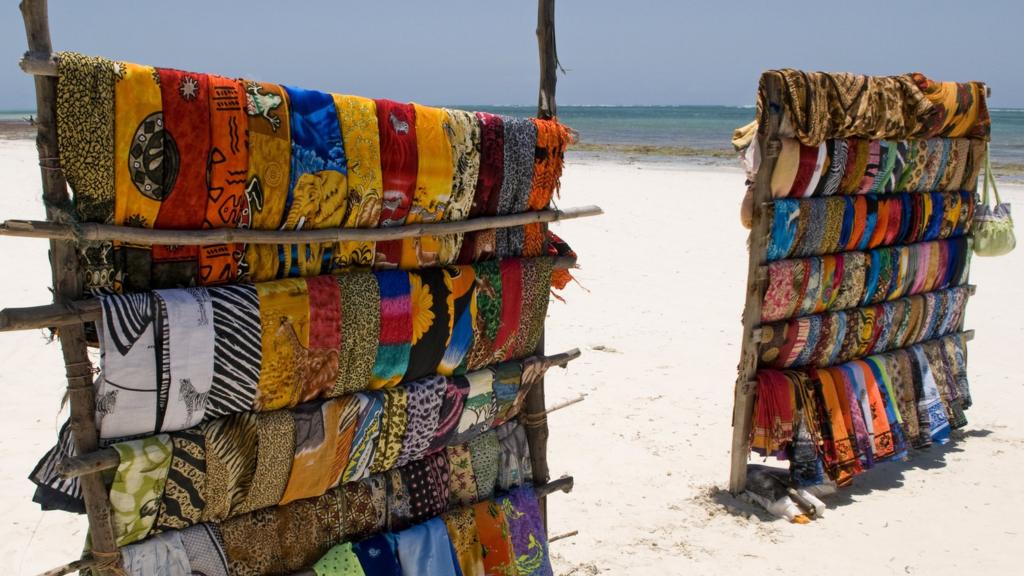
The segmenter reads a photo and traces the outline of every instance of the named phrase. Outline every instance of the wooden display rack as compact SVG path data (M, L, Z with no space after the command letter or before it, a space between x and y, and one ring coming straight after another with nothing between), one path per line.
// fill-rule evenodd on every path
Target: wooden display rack
M93 223L67 223L72 204L59 159L56 122L57 64L50 39L47 0L22 0L20 5L29 47L20 65L24 71L35 76L37 143L47 221L10 220L0 223L0 235L49 239L54 302L48 305L0 310L0 331L60 327L56 331L65 363L72 435L77 456L61 466L66 477L79 477L89 525L92 554L45 573L56 576L89 567L97 576L122 574L120 553L115 543L109 498L100 471L116 466L109 451L100 450L96 425L93 380L95 370L88 357L85 324L99 318L98 302L84 295L77 242L87 240L126 240L142 244L200 245L233 242L256 244L308 243L330 241L378 241L507 227L591 216L603 213L597 206L533 212L444 223L416 224L384 229L332 229L285 231L226 229L204 230L150 230ZM571 476L551 482L547 459L548 428L545 413L575 402L571 401L546 411L543 376L526 395L523 417L532 461L533 477L546 527L546 495L556 491L571 491L573 483ZM550 119L556 116L555 92L558 63L555 43L554 0L538 0L537 35L540 59L539 118ZM579 355L578 350L544 359L549 366L562 365ZM575 259L561 258L555 260L555 268L569 268L575 264ZM543 332L535 355L543 357Z
M752 202L752 224L748 240L749 254L745 304L742 319L741 352L734 392L733 428L729 491L737 496L745 490L748 460L751 453L750 439L758 363L758 348L763 300L767 289L767 248L770 234L768 209L772 204L771 179L781 148L779 131L783 116L783 88L776 75L768 74L761 77L761 88L765 96L763 103L765 109L759 123L756 143L759 148L760 164L755 178ZM964 331L966 340L973 340L974 330ZM986 93L990 96L991 90L986 87ZM972 285L969 289L973 295L974 289Z

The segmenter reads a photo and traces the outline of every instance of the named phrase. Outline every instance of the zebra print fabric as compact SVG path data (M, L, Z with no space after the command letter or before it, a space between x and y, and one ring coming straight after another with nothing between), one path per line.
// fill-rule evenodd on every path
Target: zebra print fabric
M213 307L214 349L213 382L206 408L207 419L251 410L258 385L262 355L259 301L256 289L253 285L235 285L209 289Z

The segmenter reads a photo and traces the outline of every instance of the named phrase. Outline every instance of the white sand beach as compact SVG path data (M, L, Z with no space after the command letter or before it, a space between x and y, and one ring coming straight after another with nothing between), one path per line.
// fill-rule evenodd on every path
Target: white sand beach
M909 462L883 464L856 479L855 486L830 500L826 517L809 525L791 525L761 513L721 491L728 477L733 385L739 352L740 320L747 266L746 231L738 224L744 177L740 170L632 160L606 161L571 155L563 178L561 206L599 204L607 213L602 217L557 224L554 229L579 253L578 282L562 293L567 303L552 302L546 340L549 353L580 347L585 355L566 370L552 370L547 381L548 405L586 393L586 401L549 415L551 475L573 474L576 490L548 498L551 534L579 530L579 535L551 544L556 575L732 574L1018 574L1017 550L1023 531L1019 518L1024 499L1018 476L1024 469L1024 379L1013 360L1024 335L1024 247L1001 259L975 258L972 280L979 288L968 308L967 327L978 331L970 347L969 370L975 403L966 432L955 443L914 454ZM6 461L0 472L0 553L10 574L36 574L77 557L86 533L85 518L58 512L42 513L31 500L33 486L26 478L39 457L55 440L64 381L59 347L40 332L0 334L0 385L7 401L0 404L0 452ZM0 307L49 303L49 272L44 241L4 238L0 247L0 270L5 271ZM0 172L6 192L0 199L0 218L43 218L34 146L28 141L0 141ZM1005 186L1004 199L1024 207L1024 188Z

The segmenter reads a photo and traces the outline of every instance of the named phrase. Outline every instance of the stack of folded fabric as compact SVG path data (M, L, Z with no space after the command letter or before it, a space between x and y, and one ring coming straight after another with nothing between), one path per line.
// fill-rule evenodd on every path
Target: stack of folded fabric
M297 530L286 548L260 546L278 543L278 530L287 530L290 523L306 520L296 511L279 511L263 517L239 518L239 522L196 526L180 531L166 532L141 543L126 546L122 551L128 575L171 574L202 574L208 576L247 574L285 574L312 563L312 573L318 576L367 576L470 575L548 576L552 574L545 533L536 494L531 487L518 487L498 496L488 496L475 503L458 506L407 527L390 529L373 535L359 534L336 524L338 512L354 505L360 520L382 516L383 504L378 487L364 486L349 497L310 505L317 507L315 525L308 525L306 533ZM342 535L333 544L325 534L332 531Z
M74 192L76 216L81 221L160 229L242 228L272 230L386 227L417 223L442 222L547 209L559 185L565 149L572 139L570 131L555 120L527 119L408 104L120 62L65 52L58 55L58 133L63 171ZM513 228L385 241L279 245L146 246L120 242L86 245L83 250L87 289L125 291L321 275L352 266L411 269L516 256L544 256L547 230L541 223Z
M96 424L105 458L119 463L104 479L111 506L113 532L128 574L271 575L312 569L319 574L550 574L545 532L534 490L530 443L519 421L526 394L549 364L537 356L552 285L562 289L570 277L554 268L555 257L576 255L541 223L512 227L383 241L155 246L118 241L81 243L86 288L100 297L102 318L96 323L102 370L96 380ZM570 131L555 120L516 118L348 96L62 53L58 57L58 134L62 168L75 194L71 220L155 229L192 230L223 228L282 230L394 227L547 210L557 190ZM78 478L62 478L63 464L76 453L66 424L58 443L31 473L42 507L84 512Z
M971 404L966 368L966 335L962 332L966 303L973 289L967 285L972 245L971 230L979 171L987 154L990 126L983 84L935 82L919 74L875 77L780 70L764 74L759 95L759 125L769 126L769 114L780 114L778 152L770 176L771 200L762 213L769 231L761 277L761 326L755 331L758 363L751 443L754 452L788 461L793 486L804 487L830 481L847 486L856 474L880 461L906 457L908 449L948 441L951 430L966 425L965 411ZM768 84L781 87L781 102L768 104ZM749 128L737 133L744 146L757 146ZM749 169L763 166L756 154L745 153Z

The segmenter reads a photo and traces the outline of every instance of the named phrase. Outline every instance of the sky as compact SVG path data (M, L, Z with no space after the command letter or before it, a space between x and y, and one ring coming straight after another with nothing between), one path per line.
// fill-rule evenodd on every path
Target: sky
M782 67L877 74L919 71L937 80L983 80L992 86L991 107L1024 107L1024 65L1020 63L1024 3L1020 0L896 0L868 2L817 0L556 0L556 30L560 61L569 73L558 78L557 103L564 105L752 104L760 71ZM158 2L131 0L50 0L50 21L55 48L153 65L275 82L334 92L433 104L535 104L539 74L535 30L537 11L534 0L304 0L300 2L181 0ZM0 110L33 109L33 84L15 65L26 47L16 0L3 0L0 16Z

